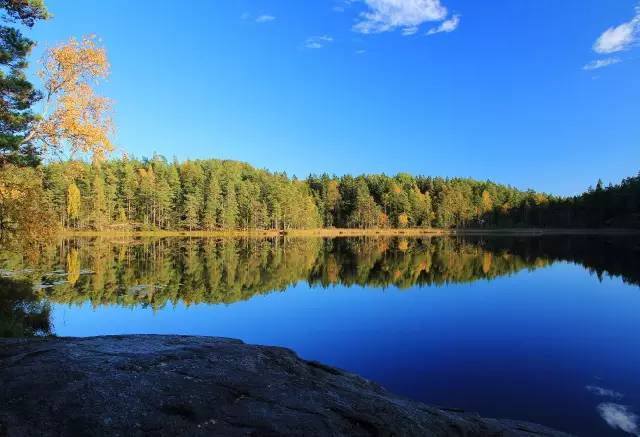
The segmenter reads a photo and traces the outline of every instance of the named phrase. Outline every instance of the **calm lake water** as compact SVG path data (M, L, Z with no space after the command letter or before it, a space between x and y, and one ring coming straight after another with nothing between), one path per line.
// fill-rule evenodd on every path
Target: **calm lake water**
M582 436L639 435L640 393L640 238L636 236L581 236L499 237L480 237L293 239L172 239L116 241L96 239L68 240L39 254L25 255L0 251L0 334L41 334L51 332L64 337L130 333L169 333L236 337L250 343L289 346L304 358L318 360L365 376L398 393L432 404L473 410L489 417L504 417L534 421Z

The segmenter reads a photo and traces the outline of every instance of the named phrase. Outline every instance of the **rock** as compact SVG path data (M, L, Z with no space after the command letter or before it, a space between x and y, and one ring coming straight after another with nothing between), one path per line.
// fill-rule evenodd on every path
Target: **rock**
M0 341L0 435L15 436L175 435L268 436L280 435L419 436L569 436L538 425L522 422L482 418L474 413L434 408L390 393L378 385L355 375L315 362L302 360L293 352L285 348L248 345L233 339L204 337L137 335L78 338L14 339Z

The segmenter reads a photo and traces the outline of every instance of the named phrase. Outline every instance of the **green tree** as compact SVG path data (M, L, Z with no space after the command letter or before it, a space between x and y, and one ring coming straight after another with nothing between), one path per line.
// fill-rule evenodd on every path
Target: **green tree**
M232 179L228 179L224 191L224 206L222 212L221 224L223 229L227 230L231 230L236 228L238 213L238 209L236 197L236 189L234 181Z
M27 79L25 72L28 65L27 58L36 43L25 37L18 29L5 25L0 25L0 166L11 163L23 166L33 166L39 162L39 152L32 143L24 142L29 129L37 120L31 108L42 96ZM0 7L4 12L2 19L6 22L17 22L30 28L39 20L47 19L49 15L42 0L1 0Z
M91 198L92 204L92 225L97 230L101 230L108 224L107 207L105 193L104 181L100 173L99 169L96 170L92 185L92 194Z
M354 206L353 210L349 218L349 224L354 227L363 228L369 228L377 226L381 211L371 195L366 184L363 180L358 180L357 185Z
M221 213L222 202L220 186L216 177L214 174L210 175L206 191L206 197L204 209L203 225L206 230L215 230L218 226L220 213Z
M199 200L195 194L191 193L185 196L183 207L183 226L191 231L197 228L199 221Z
M137 183L134 169L134 165L130 160L126 158L120 162L119 169L119 196L122 207L126 214L127 220L134 220L135 195L137 187Z

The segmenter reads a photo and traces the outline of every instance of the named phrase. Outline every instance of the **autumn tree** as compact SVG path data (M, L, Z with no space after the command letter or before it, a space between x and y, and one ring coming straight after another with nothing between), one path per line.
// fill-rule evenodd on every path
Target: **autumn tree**
M0 208L4 213L4 234L11 228L17 233L14 239L37 238L36 224L42 224L41 234L44 238L49 232L49 225L54 216L45 219L44 214L52 211L52 205L44 205L50 199L43 194L42 171L29 175L37 179L22 178L27 174L18 168L37 166L44 155L68 149L72 153L85 153L99 159L114 148L109 137L113 130L110 115L111 101L96 94L93 88L97 81L108 76L109 70L105 49L97 46L94 38L75 39L46 51L39 76L44 82L43 91L38 91L26 77L27 58L35 44L17 28L3 24L0 28L0 174L0 191L11 194L0 199ZM5 23L18 23L29 29L38 21L49 18L49 14L42 0L0 0L1 20ZM68 215L78 222L80 214L80 200L75 204L76 196L79 192L77 185L71 194L74 202ZM106 197L103 189L97 200L102 206L95 213L106 212ZM39 214L24 215L34 204L40 207ZM34 114L33 105L42 100L43 112ZM24 211L18 211L15 205L24 205ZM15 186L16 181L23 181L24 187ZM18 196L39 196L22 198ZM30 217L38 219L31 222Z
M42 177L38 169L18 167L7 163L0 173L0 243L4 244L11 243L24 243L28 245L42 241L51 239L57 228L47 193L42 186Z
M81 194L75 182L71 182L67 189L67 195L66 210L69 223L75 223L80 216L81 200Z
M100 159L115 148L109 138L113 131L110 100L95 93L93 86L109 75L109 65L105 49L96 45L94 36L78 40L71 38L68 42L48 50L45 55L42 69L39 74L44 83L44 110L31 126L22 143L36 145L41 153L59 153L66 145L72 155L76 153L83 153L92 155L94 159Z

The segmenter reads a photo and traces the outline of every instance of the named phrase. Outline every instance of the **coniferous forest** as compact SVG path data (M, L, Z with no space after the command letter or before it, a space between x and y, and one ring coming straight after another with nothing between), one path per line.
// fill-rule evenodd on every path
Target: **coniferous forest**
M511 227L640 227L640 177L629 177L619 184L605 187L600 181L582 195L574 197L558 197L530 190L524 191L505 185L472 179L413 176L407 174L347 176L313 175L304 180L254 168L245 163L219 160L169 161L159 155L149 159L120 159L91 164L81 161L56 162L45 165L39 170L44 186L43 200L52 211L59 225L66 228L88 230L221 230L337 228L486 228Z

